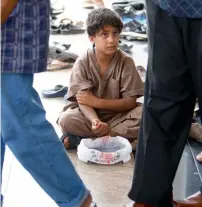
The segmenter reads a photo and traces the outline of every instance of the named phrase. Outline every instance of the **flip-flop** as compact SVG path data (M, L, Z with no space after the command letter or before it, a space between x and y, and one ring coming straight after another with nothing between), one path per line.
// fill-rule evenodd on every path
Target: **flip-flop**
M60 29L61 25L57 20L52 20L50 24L50 33L53 35L59 34L60 33Z
M49 50L48 57L49 58L62 61L66 61L65 62L72 59L72 60L76 61L76 60L78 57L78 55L74 53L68 51L62 50L62 49L55 46L49 46Z
M61 85L57 85L52 89L46 90L42 90L41 94L42 94L43 97L48 98L64 97L68 90L68 87Z
M146 29L145 31L144 25L137 21L133 19L133 20L129 22L124 24L123 31L124 32L135 32L141 34L146 34Z
M136 2L131 2L129 3L125 4L127 3L115 4L113 5L116 7L118 7L123 8L131 6L137 11L143 10L145 7L144 3Z
M68 50L71 46L71 44L69 44L58 42L53 42L52 44L57 47L64 50Z
M113 9L115 7L124 7L128 5L130 5L130 1L126 0L120 0L122 1L117 0L113 2L112 1L112 5Z
M143 82L145 82L146 76L146 69L142 66L137 66L136 68Z
M54 71L61 70L65 69L72 68L74 63L73 62L71 63L72 62L68 63L70 62L65 62L58 60L53 60L49 65L48 63L47 70L48 71Z
M70 133L66 133L62 135L60 139L63 144L64 144L64 139L68 137L69 142L69 146L67 147L64 146L66 150L67 149L76 149L80 143L82 138L78 136L69 134Z
M143 34L135 32L129 32L131 31L127 32L123 32L119 35L123 38L129 40L129 41L134 40L146 41L148 38L147 34Z
M131 43L124 43L120 42L118 46L120 49L127 53L131 52L132 47L133 49L133 44Z
M68 23L70 24L61 24L60 31L60 33L64 35L73 34L77 34L84 33L86 30L82 27L79 25L75 25L72 23Z
M60 3L62 2L57 1L53 2L51 0L51 16L55 16L60 14L64 12L65 8L64 4Z

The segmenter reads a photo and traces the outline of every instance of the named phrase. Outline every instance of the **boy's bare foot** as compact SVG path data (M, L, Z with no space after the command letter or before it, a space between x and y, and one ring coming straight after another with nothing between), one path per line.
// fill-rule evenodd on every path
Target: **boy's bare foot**
M92 201L92 197L90 193L89 195L84 202L81 207L91 207Z
M202 152L196 156L197 161L202 162Z

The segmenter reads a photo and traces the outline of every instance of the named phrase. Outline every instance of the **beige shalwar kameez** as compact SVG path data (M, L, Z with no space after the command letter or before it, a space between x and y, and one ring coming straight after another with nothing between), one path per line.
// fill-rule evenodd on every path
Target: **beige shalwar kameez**
M79 136L86 137L97 137L91 130L92 125L89 120L88 121L79 108L78 104L75 97L78 91L87 90L91 90L96 97L103 99L118 99L130 97L134 97L135 98L143 95L144 85L136 69L133 59L127 54L120 50L117 51L111 61L108 69L102 78L99 71L99 66L93 49L89 49L83 56L78 58L73 67L68 94L69 103L64 108L59 117L58 122L59 125L62 129L63 133L68 133ZM99 109L95 109L100 120L108 124L112 132L123 137L130 139L137 138L140 125L142 110L142 104L132 110L124 113L117 113L113 111Z

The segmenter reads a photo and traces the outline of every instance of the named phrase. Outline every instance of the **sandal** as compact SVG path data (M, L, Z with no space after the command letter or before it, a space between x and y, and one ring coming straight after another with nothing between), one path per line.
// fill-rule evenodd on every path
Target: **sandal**
M141 41L145 41L149 38L148 37L146 34L142 34L137 32L122 32L120 35L121 37L130 41L137 40Z
M65 9L64 4L61 3L57 1L53 2L51 2L51 16L55 16L60 14L64 12Z
M77 34L84 33L85 31L85 29L84 29L82 24L79 21L78 23L70 21L68 19L65 19L61 20L61 22L60 33L64 35L71 34Z
M48 98L64 97L68 90L68 87L61 85L57 85L52 89L46 90L42 90L41 94L42 94L43 97Z
M131 21L125 24L124 25L122 33L121 32L120 36L127 39L128 40L147 40L146 28L141 24L135 20L134 20L132 21Z
M146 76L146 71L144 67L142 66L137 66L136 68L143 82L145 82Z
M133 49L133 44L131 43L124 43L120 42L118 46L120 49L127 53L131 52L132 47Z
M62 61L67 61L72 59L72 60L76 61L76 60L78 57L78 55L74 53L72 53L68 51L68 52L61 49L55 46L49 46L49 51L48 58L49 58Z
M66 69L72 68L74 63L73 62L71 63L72 62L68 63L70 62L65 62L58 60L53 60L49 65L48 63L47 70L48 71L54 71Z
M56 35L60 33L60 28L61 26L60 21L59 23L56 19L55 21L52 20L50 24L50 32L52 35Z
M64 50L69 50L69 49L71 46L71 44L67 44L58 42L54 42L52 43L54 47L55 45L56 47L61 49Z
M62 135L60 139L60 140L64 145L64 139L67 138L68 138L69 144L69 146L67 147L64 146L66 150L67 149L76 149L80 143L82 138L78 136L69 134L70 133L66 133Z

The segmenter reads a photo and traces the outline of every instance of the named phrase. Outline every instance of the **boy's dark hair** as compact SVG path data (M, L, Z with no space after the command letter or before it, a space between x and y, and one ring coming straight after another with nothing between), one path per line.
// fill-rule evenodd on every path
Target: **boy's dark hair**
M87 28L87 32L89 36L94 36L99 30L104 28L104 26L112 26L118 29L119 33L121 33L123 26L123 24L120 18L116 13L111 10L107 8L98 8L100 9L95 9L91 11L88 15L87 21L86 22Z

